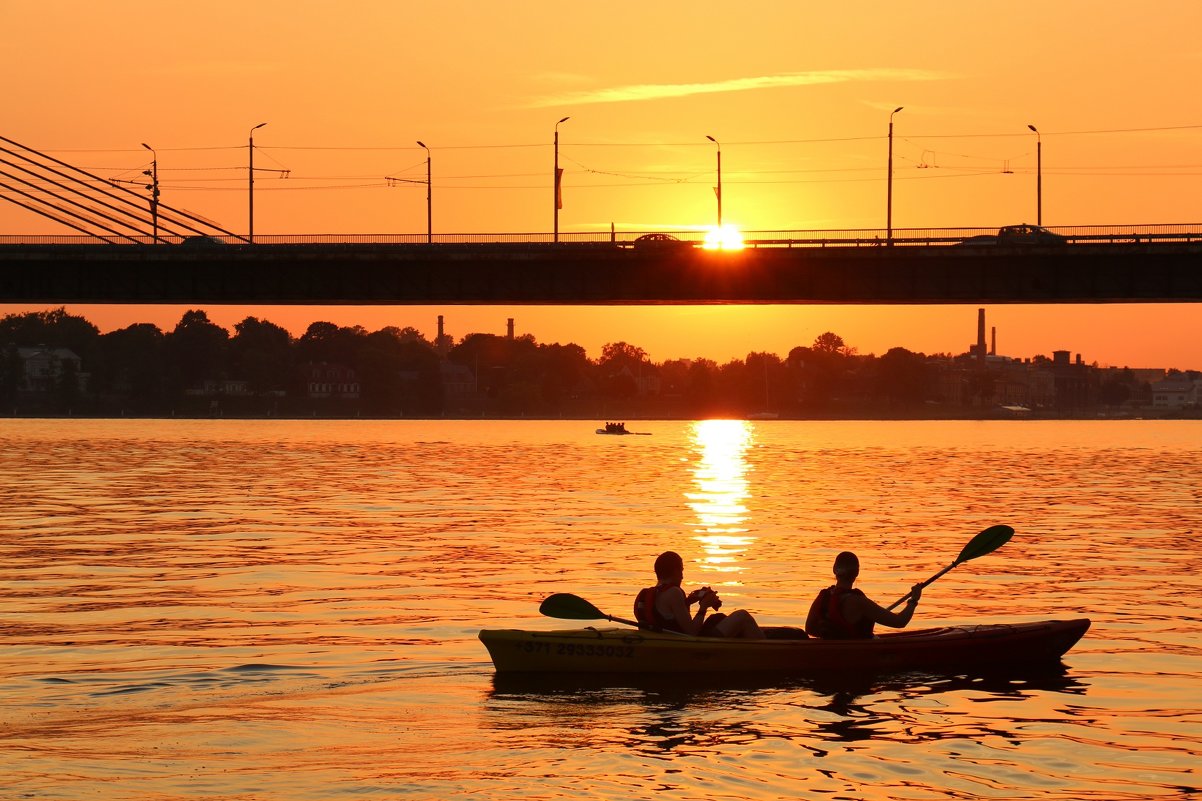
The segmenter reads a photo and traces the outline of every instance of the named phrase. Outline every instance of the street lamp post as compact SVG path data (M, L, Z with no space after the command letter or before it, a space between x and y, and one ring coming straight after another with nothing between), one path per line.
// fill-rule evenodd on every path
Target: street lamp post
M158 210L158 205L160 192L157 174L157 154L153 148L146 143L142 143L143 147L152 153L152 167L150 171L144 171L143 174L148 175L151 179L150 192L150 208L152 216L153 241L156 245L159 241Z
M554 223L553 234L554 242L559 242L559 211L562 205L561 200L561 171L559 167L559 141L558 126L571 118L566 116L557 122L554 128L554 169L553 173L554 207Z
M1041 138L1040 133L1034 125L1030 124L1027 126L1031 131L1035 132L1037 137L1037 225L1042 226L1042 188L1041 145Z
M720 143L713 136L707 135L706 138L715 143L717 150L717 184L716 188L717 206L717 225L720 232L722 227L722 183L721 160L721 150Z
M892 247L892 193L893 171L893 116L897 113L902 111L904 107L898 107L890 113L888 129L888 161L887 184L887 245Z
M432 197L431 164L431 153L429 147L419 140L417 144L426 150L427 158L427 243L432 243Z
M253 193L254 187L254 131L268 124L265 122L252 127L249 133L249 138L248 151L249 155L248 172L248 196L249 200L248 217L248 242L253 244L254 240L254 197Z

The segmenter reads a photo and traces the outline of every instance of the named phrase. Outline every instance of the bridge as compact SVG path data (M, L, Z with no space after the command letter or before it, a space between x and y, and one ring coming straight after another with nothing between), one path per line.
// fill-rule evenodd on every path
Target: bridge
M149 197L0 135L0 198L83 234L57 237L0 236L0 302L42 304L95 303L262 304L867 304L1186 302L1202 301L1202 225L1172 225L1056 228L1053 232L1022 226L994 229L774 232L745 234L747 248L735 251L711 250L661 233L549 236L545 234L402 236L242 237L190 212L159 202L156 166L147 172Z
M366 305L476 304L481 305L768 304L1158 303L1202 301L1202 225L1056 229L1063 242L1013 245L991 240L978 230L896 231L890 243L877 232L776 232L748 235L743 251L707 250L695 242L656 238L564 236L560 242L538 241L540 235L438 237L433 244L404 237L259 237L254 245L236 237L149 238L142 244L113 244L96 237L0 237L0 302L40 304L115 303Z

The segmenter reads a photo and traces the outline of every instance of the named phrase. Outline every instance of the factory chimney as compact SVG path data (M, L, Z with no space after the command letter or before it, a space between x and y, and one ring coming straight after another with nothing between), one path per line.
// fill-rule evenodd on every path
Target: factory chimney
M989 356L996 356L996 325L991 328L991 342Z
M507 337L510 341L514 339L514 318L508 318L507 323Z
M440 357L445 361L448 351L448 344L444 329L444 315L438 315L437 320L437 337L435 341L435 348Z
M978 335L976 347L976 354L979 361L983 363L986 355L985 328L985 309L981 307L978 311Z

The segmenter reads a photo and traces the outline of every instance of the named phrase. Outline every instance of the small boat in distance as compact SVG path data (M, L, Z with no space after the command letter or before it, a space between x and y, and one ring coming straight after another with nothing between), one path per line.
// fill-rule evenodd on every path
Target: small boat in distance
M650 432L636 432L627 430L624 422L606 422L603 428L596 429L596 434L613 435L650 435Z

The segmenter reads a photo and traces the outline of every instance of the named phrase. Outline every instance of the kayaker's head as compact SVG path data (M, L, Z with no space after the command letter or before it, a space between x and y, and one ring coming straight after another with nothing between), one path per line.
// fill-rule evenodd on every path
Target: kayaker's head
M845 551L838 554L834 562L833 569L834 574L837 580L853 581L858 577L859 569L859 562L857 557L853 552Z
M683 561L678 553L671 551L663 552L656 560L654 567L657 578L661 583L679 583L683 578Z

